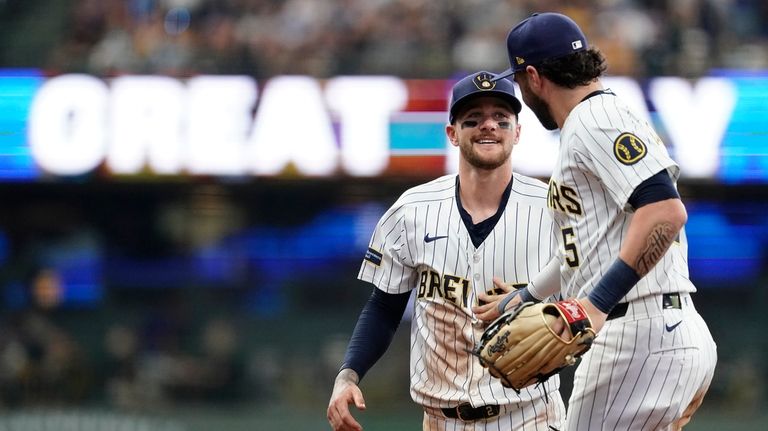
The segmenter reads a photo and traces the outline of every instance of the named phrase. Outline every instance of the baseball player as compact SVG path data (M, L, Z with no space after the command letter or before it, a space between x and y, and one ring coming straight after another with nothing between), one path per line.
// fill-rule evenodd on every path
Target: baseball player
M558 390L559 380L554 378L541 385L524 389L519 393L503 387L470 353L482 335L485 324L471 312L481 293L493 301L510 289L501 280L514 284L524 284L550 260L555 247L551 234L552 224L546 206L546 184L512 172L511 151L518 141L521 127L516 120L521 107L510 80L491 81L492 73L478 72L464 78L453 87L446 133L452 145L460 149L459 174L439 178L406 191L381 218L373 234L358 277L376 286L360 315L334 386L327 413L330 424L336 430L362 430L350 413L349 403L364 410L365 403L358 385L361 378L386 350L399 323L412 291L415 297L411 329L410 377L412 399L424 408L423 430L545 430L560 429L564 418L564 406Z
M586 353L576 371L573 391L568 405L567 430L642 430L681 429L700 405L712 379L716 361L716 346L704 321L694 307L690 294L697 290L688 277L686 240L683 226L688 218L675 186L680 171L655 131L610 90L603 87L599 78L607 67L600 51L589 46L586 38L574 21L558 13L540 13L527 18L509 32L507 43L511 69L498 77L513 73L524 100L547 130L560 129L560 150L549 185L548 204L554 219L561 260L558 276L526 286L522 295L541 298L560 287L563 297L577 297L589 314L598 335L590 351ZM499 313L491 306L474 309L482 319L490 319Z

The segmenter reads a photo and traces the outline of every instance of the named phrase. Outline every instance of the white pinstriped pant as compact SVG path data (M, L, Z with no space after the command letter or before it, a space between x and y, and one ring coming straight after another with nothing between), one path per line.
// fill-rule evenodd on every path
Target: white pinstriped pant
M657 430L678 429L676 422L682 417L693 414L698 405L686 411L690 404L700 403L712 380L717 359L716 346L702 317L696 312L689 294L680 293L682 309L662 309L661 295L638 299L630 303L626 315L606 322L590 351L585 354L575 373L574 386L569 403L566 431L620 430Z
M440 409L430 408L424 408L423 431L508 431L512 430L543 431L562 430L565 418L565 408L561 397L556 393L551 393L547 402L543 399L537 399L529 402L512 405L501 406L499 416L485 420L469 421L447 418L443 415Z

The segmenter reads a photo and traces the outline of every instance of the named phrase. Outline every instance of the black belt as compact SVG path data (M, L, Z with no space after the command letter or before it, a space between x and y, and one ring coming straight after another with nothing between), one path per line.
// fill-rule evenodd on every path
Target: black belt
M682 307L679 293L668 293L662 295L662 305L663 309L681 309ZM606 319L606 320L610 320L618 318L625 316L628 310L629 303L619 303L611 310Z
M460 419L464 421L472 421L490 418L498 416L500 412L500 407L497 405L488 405L476 407L472 407L470 403L465 403L453 408L443 408L441 409L443 413L447 418L456 419Z

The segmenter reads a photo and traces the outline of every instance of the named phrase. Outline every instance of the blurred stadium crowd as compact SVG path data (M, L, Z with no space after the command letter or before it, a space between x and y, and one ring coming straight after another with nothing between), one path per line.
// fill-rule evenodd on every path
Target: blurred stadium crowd
M250 292L262 293L270 282L258 274L227 274L226 281L206 279L195 266L216 265L227 258L215 254L207 260L194 259L219 243L235 229L243 229L240 212L261 199L231 198L224 187L206 186L160 190L149 185L121 188L115 186L103 195L86 186L37 188L12 185L0 188L4 209L0 216L0 419L6 409L104 405L127 411L154 412L177 406L203 403L214 405L281 399L280 390L297 391L291 379L297 377L306 383L299 390L306 392L314 376L288 375L284 364L310 356L303 354L286 359L284 350L296 351L296 343L315 352L328 340L303 330L292 338L285 338L294 328L288 324L276 332L277 311L264 314L247 308ZM259 209L259 218L249 223L260 225L267 218L287 218L281 205L271 205L275 210ZM71 191L88 188L89 204L78 203ZM329 383L315 377L318 386L312 394L325 396ZM327 367L338 367L340 351L327 358ZM274 310L281 308L260 299L259 303ZM315 369L324 367L323 361L313 358ZM338 274L346 278L351 271L341 267ZM290 285L279 285L287 296Z
M288 189L268 185L156 184L59 184L0 184L0 200L4 205L0 215L0 429L4 429L3 412L23 408L58 408L86 406L106 406L128 412L158 412L189 405L232 406L290 401L296 406L324 402L346 345L346 331L370 290L354 281L360 255L345 229L342 244L354 258L335 256L329 241L336 230L306 230L308 223L347 197L333 184L308 191L306 184ZM395 384L391 374L407 376L407 361L396 361L381 387L389 388ZM317 251L308 255L302 247Z
M156 73L180 76L203 73L248 74L261 79L280 74L306 74L322 78L344 74L393 74L408 78L443 78L478 69L505 69L504 41L510 25L533 12L549 10L565 12L576 19L594 43L609 57L610 74L640 77L666 75L697 77L714 68L768 68L768 2L760 0L415 0L72 0L57 2L38 0L5 0L0 3L0 35L5 35L4 65L43 67L54 72L86 72L104 76L121 73Z
M178 402L227 402L241 400L244 374L235 357L237 336L231 320L220 318L203 320L194 332L188 321L173 312L179 309L168 304L147 305L136 322L127 324L116 312L107 322L95 319L94 313L82 310L78 313L61 306L56 298L59 280L55 269L46 268L31 279L32 301L22 309L5 309L0 332L0 410L24 407L68 407L91 402L131 411L155 411L172 406ZM101 335L102 340L90 341L84 316L89 316L93 336Z

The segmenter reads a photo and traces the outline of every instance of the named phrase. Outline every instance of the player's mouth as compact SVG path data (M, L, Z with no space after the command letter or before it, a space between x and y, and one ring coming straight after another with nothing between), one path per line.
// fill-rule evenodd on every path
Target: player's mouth
M493 139L489 139L485 138L483 139L479 139L474 141L476 144L487 145L499 144L501 142L500 141Z

